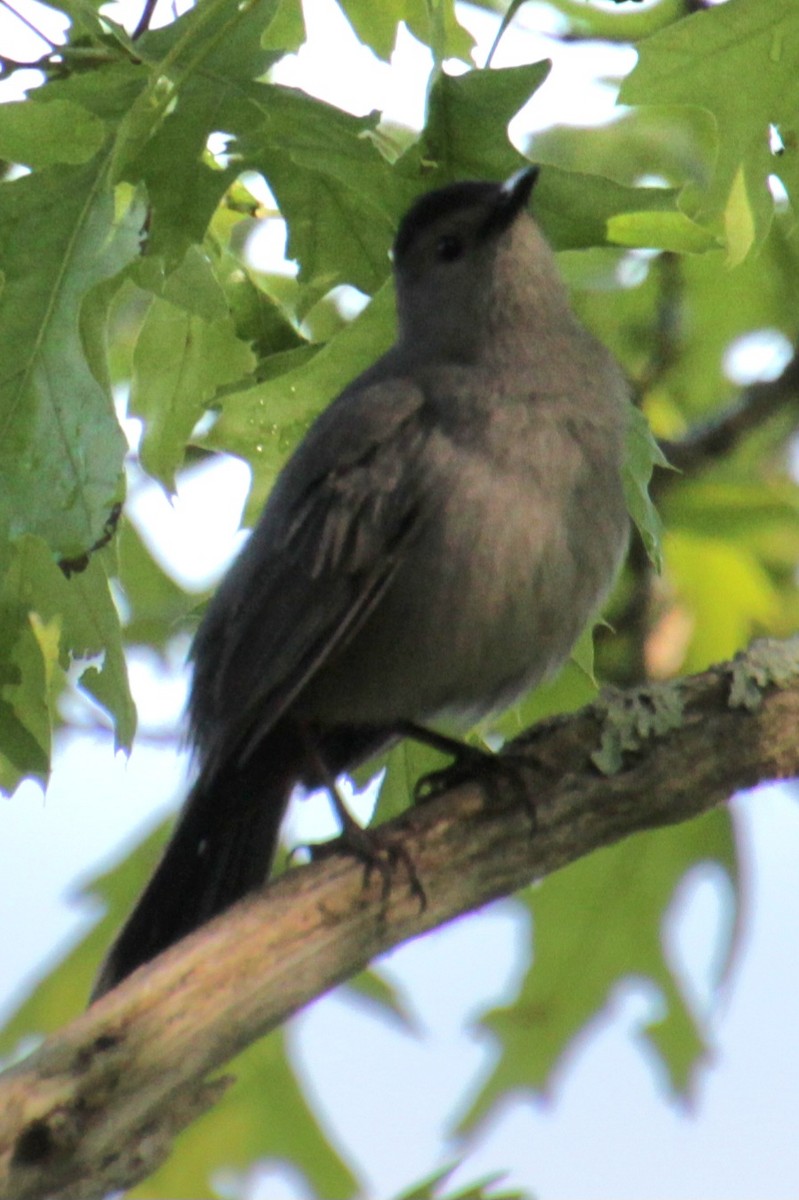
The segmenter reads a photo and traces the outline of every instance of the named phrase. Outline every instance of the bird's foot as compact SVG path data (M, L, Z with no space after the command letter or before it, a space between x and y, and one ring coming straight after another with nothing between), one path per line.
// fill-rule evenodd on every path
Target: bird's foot
M531 831L535 831L536 821L535 804L530 795L529 762L521 756L508 752L497 754L413 725L405 729L406 735L452 755L454 761L447 766L420 777L414 788L415 803L427 803L447 791L464 783L478 781L490 802L507 802L509 788L512 792L511 800L524 807L530 817Z
M412 895L419 901L420 911L424 911L428 903L412 857L407 849L397 837L389 835L380 828L363 828L352 816L334 782L328 782L327 790L342 827L340 836L328 842L305 847L313 862L343 850L362 863L364 871L364 888L369 886L375 874L379 875L381 882L381 902L384 906L390 894L398 867L405 869Z

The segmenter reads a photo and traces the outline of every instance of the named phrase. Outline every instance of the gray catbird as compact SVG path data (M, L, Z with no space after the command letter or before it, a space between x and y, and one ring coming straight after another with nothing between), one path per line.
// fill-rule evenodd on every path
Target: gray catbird
M460 182L420 197L402 220L393 246L399 333L394 346L344 390L315 423L282 471L250 539L213 597L194 641L190 728L200 770L164 856L104 963L94 994L102 994L143 963L262 883L270 870L282 818L294 784L324 784L392 742L409 726L455 716L464 726L508 704L559 666L610 587L625 546L628 524L621 479L628 401L626 382L611 355L575 319L550 248L526 209L537 172L531 167L504 183Z

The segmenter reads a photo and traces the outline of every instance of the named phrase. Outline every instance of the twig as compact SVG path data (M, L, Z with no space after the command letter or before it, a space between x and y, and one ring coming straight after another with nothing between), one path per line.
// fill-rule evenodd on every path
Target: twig
M25 69L46 70L48 66L48 55L38 60L26 62L12 59L4 55L0 55L0 77L11 74L15 71Z
M132 34L132 41L136 41L139 37L147 31L155 9L159 0L145 0L145 4L140 18Z
M484 65L484 69L489 70L494 56L504 35L524 2L524 0L512 0L503 16L493 42L490 48Z
M9 0L0 0L1 3L36 36L48 45L51 53L56 51L58 47L45 36L31 21L25 14L17 10Z
M683 473L694 474L735 449L746 436L789 407L796 407L799 421L799 353L796 353L779 377L772 381L756 383L744 389L736 403L711 420L698 426L679 441L661 440L661 447L672 465ZM653 481L655 495L675 482L674 472L658 472Z
M658 294L653 331L654 341L648 364L637 382L637 392L642 395L654 388L674 364L679 361L681 351L683 278L681 262L678 256L672 252L664 251L655 258L652 268L657 277Z

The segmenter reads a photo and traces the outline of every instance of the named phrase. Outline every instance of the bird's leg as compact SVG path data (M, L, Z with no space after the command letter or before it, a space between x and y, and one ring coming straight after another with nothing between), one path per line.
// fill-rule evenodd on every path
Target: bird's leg
M423 744L455 759L456 763L465 762L476 764L485 759L493 760L494 756L491 752L486 751L455 738L410 721L398 723L396 730L399 735Z
M425 909L427 900L412 859L406 848L398 841L388 837L378 829L365 829L353 818L342 796L335 777L326 762L314 737L308 728L304 727L302 732L311 766L328 793L332 805L341 823L342 831L338 841L364 865L364 887L368 885L374 871L378 871L382 880L382 902L386 901L391 888L394 870L401 863L406 868L412 893L419 899L421 911ZM336 841L326 846L309 848L313 859L336 849Z
M451 788L476 776L482 783L489 798L501 799L498 781L503 780L511 784L516 798L530 814L531 822L535 828L535 807L530 795L523 764L510 755L501 755L474 746L412 722L404 722L396 728L399 734L453 757L454 762L443 769L434 771L420 777L414 788L414 800L418 803L429 801Z
M428 773L420 777L414 788L414 798L417 803L431 800L471 776L481 774L494 769L498 759L493 753L413 722L401 722L397 727L398 734L449 756L454 760L449 766Z

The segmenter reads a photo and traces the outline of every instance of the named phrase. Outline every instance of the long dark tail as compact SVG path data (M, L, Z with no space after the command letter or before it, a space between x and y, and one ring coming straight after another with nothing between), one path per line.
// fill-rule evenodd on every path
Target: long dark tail
M297 761L286 761L286 754L270 755L268 766L260 752L243 767L229 768L209 780L201 774L189 796L160 863L104 961L92 991L91 1001L99 998L137 968L265 882L271 868L277 846L280 826L293 785L298 779Z

